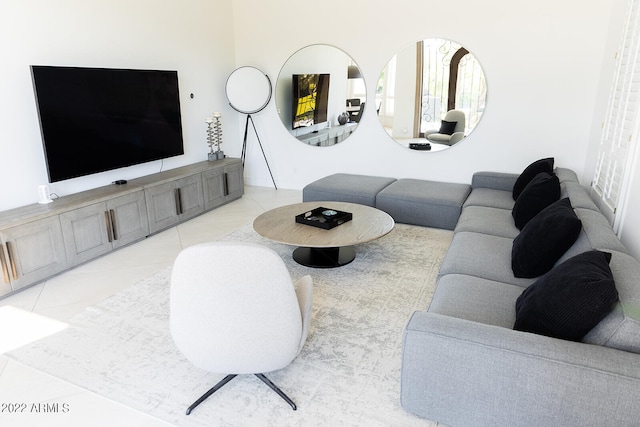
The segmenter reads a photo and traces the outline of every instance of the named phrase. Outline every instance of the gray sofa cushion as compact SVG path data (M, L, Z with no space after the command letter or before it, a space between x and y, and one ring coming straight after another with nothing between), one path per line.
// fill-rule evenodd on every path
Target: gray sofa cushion
M504 209L511 211L515 203L513 199L510 191L488 188L475 188L468 197L462 207L473 206L483 206Z
M580 208L589 209L595 211L599 213L599 209L593 201L584 187L576 182L561 182L561 198L569 197L571 201L574 208Z
M309 184L303 188L303 201L336 201L356 203L371 206L375 206L376 194L397 179L393 178L339 173L338 173L317 180Z
M611 269L620 301L616 308L585 336L583 342L602 345L636 353L640 353L640 288L637 281L640 276L640 263L630 256L622 252L611 251L612 257L609 264Z
M572 170L567 168L564 168L558 167L554 169L554 173L558 176L560 184L567 182L570 182L579 183L579 180L576 173Z
M385 187L376 195L375 207L386 212L392 216L396 222L453 230L458 221L464 202L471 190L470 185L466 184L451 183L412 179L400 179Z
M623 252L628 252L616 235L606 219L599 211L594 211L590 209L577 208L575 211L577 215L581 220L590 244L592 248L603 250L613 250Z
M498 190L508 191L511 195L513 187L518 177L518 174L486 171L474 173L472 179L472 187L474 190L478 188L490 188Z
M515 302L523 291L522 287L489 280L473 276L457 274L448 274L439 278L437 288L429 307L429 312L445 315L476 322L508 328L512 328L515 321Z
M491 280L525 287L534 282L536 279L516 278L513 274L511 267L511 259L512 239L473 232L459 232L454 235L451 245L444 258L439 271L439 276L454 273L474 276Z
M469 231L510 238L514 238L521 232L515 225L510 210L484 206L466 206L463 210L454 232L465 231Z

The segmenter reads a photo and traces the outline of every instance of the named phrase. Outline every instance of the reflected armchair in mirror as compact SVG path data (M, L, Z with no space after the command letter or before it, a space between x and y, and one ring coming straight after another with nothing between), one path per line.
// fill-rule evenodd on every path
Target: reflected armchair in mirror
M464 112L457 110L449 110L441 122L439 129L426 130L424 133L427 140L441 144L445 144L450 146L460 141L465 136L464 132L466 124L466 120Z

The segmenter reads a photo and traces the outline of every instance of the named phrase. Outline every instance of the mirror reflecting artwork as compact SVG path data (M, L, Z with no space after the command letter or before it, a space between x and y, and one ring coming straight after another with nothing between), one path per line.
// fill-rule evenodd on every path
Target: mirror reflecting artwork
M338 48L327 45L311 45L297 51L289 58L280 71L276 84L276 107L282 123L291 135L299 141L312 146L330 146L340 143L346 139L356 130L366 104L366 90L360 69L350 56Z
M439 151L458 143L468 136L478 124L484 112L487 93L485 75L476 57L458 43L445 39L433 38L419 41L406 47L393 56L380 74L376 90L376 105L380 121L386 131L395 141L408 148L418 150Z

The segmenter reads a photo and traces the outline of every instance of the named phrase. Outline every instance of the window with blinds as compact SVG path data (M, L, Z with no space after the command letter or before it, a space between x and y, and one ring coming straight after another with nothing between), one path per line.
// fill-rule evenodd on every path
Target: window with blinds
M629 175L630 157L635 144L640 106L640 9L638 0L630 0L623 35L617 56L617 61L597 160L595 173L592 183L592 190L597 196L601 210L616 229L617 225L615 220L616 209L622 200L625 186L625 180Z

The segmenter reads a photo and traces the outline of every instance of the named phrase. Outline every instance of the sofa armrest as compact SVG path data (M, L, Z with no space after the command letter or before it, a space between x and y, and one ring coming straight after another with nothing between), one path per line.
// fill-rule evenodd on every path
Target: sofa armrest
M488 188L507 191L512 191L514 185L519 175L510 173L491 172L487 171L475 172L472 178L472 188Z
M640 419L637 403L640 399L640 355L598 346L561 340L422 311L414 312L404 332L401 380L401 404L407 411L449 425L494 425L527 426L535 420L536 425L590 426L607 425L631 425Z

